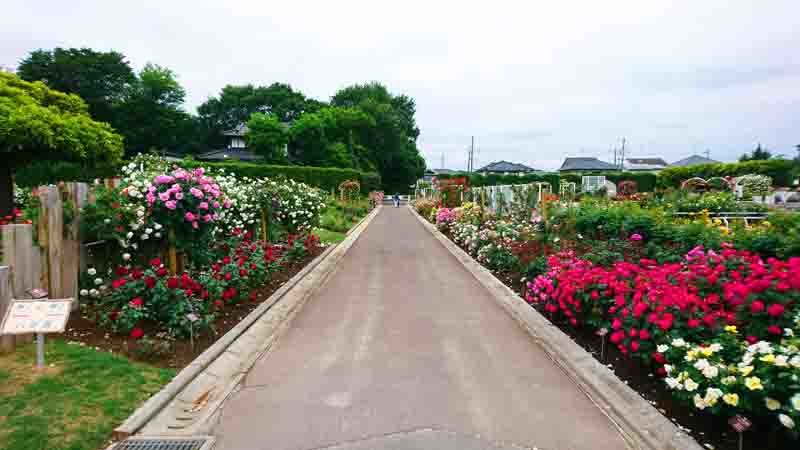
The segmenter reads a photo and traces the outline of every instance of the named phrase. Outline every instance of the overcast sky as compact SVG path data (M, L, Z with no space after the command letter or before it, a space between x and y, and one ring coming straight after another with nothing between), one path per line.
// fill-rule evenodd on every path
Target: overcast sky
M416 99L421 150L431 167L439 167L442 153L448 168L464 168L470 136L476 136L479 165L502 159L554 170L566 156L594 156L610 161L609 149L626 136L629 156L660 156L670 162L710 149L712 158L731 161L760 142L774 152L794 156L800 140L800 4L797 0L545 1L483 1L474 6L465 1L317 1L91 0L4 0L0 20L0 65L12 68L33 49L82 46L123 52L137 70L149 61L174 69L188 94L186 108L190 111L227 84L286 82L310 96L326 101L337 89L356 82L380 80L395 93L404 93Z

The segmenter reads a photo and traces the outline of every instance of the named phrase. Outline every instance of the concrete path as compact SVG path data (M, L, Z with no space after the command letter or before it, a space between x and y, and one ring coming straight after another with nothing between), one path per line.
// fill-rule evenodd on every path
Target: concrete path
M418 222L408 209L385 207L347 254L324 288L304 306L284 336L253 368L242 388L226 403L215 431L219 450L397 449L503 449L582 450L625 449L625 442L609 419L580 391L450 253Z

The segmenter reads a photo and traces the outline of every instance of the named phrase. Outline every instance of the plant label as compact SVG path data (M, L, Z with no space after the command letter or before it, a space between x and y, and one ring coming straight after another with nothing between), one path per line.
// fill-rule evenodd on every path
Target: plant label
M5 334L60 333L64 331L71 311L71 305L74 299L40 299L36 300L20 299L12 299L0 326L0 334Z
M741 433L745 431L750 428L751 424L750 420L740 415L736 415L729 420L729 423L736 432Z

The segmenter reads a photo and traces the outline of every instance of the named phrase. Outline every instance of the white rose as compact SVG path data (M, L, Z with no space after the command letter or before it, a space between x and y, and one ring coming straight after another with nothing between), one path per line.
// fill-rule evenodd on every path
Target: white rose
M99 293L97 289L91 289L89 292L90 296L95 297L97 297Z
M126 261L130 260L131 256L129 253L125 253L122 255L122 259L125 261Z
M155 230L160 230L162 227L163 226L157 223L155 223L154 226Z
M106 224L110 224L111 223L111 219L108 219L108 218L104 220L105 225Z
M779 420L786 428L793 429L795 425L793 420L788 416L784 414L779 414L778 419L779 417Z
M89 268L87 271L87 273L91 276L97 275L96 274L97 272L95 268Z
M96 278L94 281L94 284L97 285L101 285L103 282L104 281L100 278Z
M128 232L126 235L126 236L128 239L132 238L134 234L132 233L134 232Z
M160 232L156 232L155 235L156 238L161 238L161 236L162 236Z
M669 348L668 346L664 344L661 344L657 346L657 352L661 353L665 353Z
M145 240L149 239L149 235L148 234L144 234L141 236L141 240Z
M79 294L79 295L84 297L89 295L89 291L86 289L82 289Z

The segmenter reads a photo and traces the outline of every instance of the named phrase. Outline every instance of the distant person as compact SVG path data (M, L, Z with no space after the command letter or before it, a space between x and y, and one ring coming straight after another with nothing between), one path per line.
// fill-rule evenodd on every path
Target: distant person
M398 193L395 193L393 197L393 200L396 208L398 208L400 203L400 197Z

